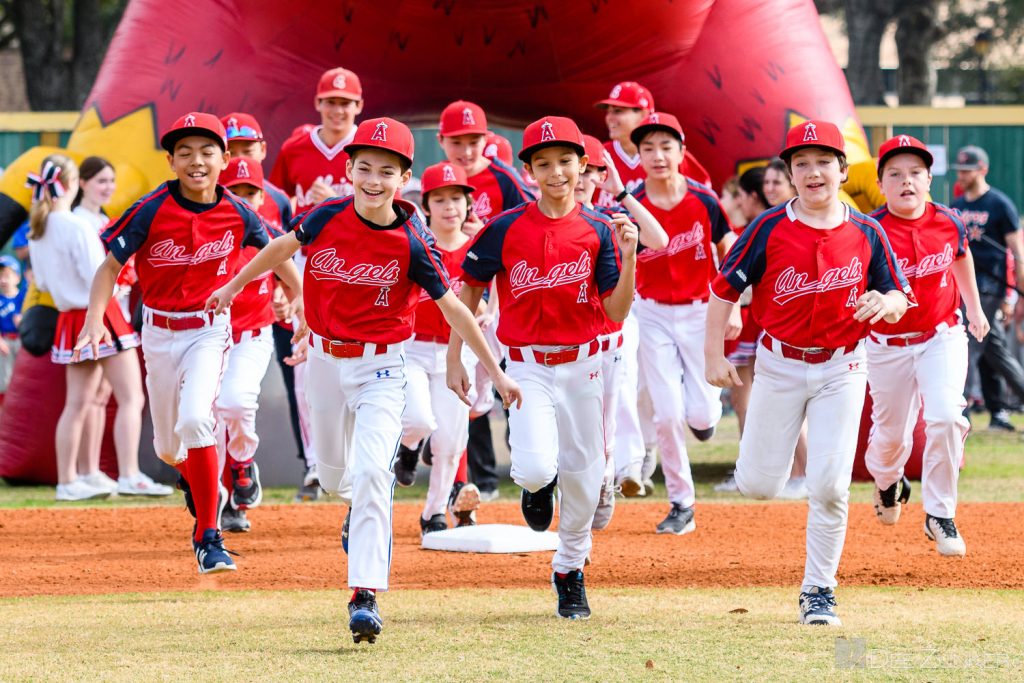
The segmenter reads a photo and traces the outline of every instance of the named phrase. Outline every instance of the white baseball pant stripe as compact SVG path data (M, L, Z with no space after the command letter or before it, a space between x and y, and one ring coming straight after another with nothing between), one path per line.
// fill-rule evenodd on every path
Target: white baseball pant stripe
M400 344L386 354L364 358L338 359L327 355L312 345L307 361L306 394L309 404L313 441L317 455L320 484L326 491L337 494L351 506L348 563L348 586L384 590L388 588L392 543L392 505L395 480L393 466L402 430L402 414L405 403L404 360Z
M154 431L154 448L159 458L172 466L186 459L185 449L202 448L215 445L215 404L226 364L226 357L231 344L230 318L228 312L216 316L211 324L199 329L173 331L151 325L153 312L169 317L195 317L191 314L163 312L144 307L142 337L149 405Z
M669 500L687 507L695 503L695 491L686 446L687 425L700 431L716 426L722 416L721 389L711 386L705 379L703 345L707 304L667 305L640 298L634 305L640 325L640 340L639 351L640 369L653 405L655 426Z
M623 343L619 350L620 360L618 364L619 388L615 414L615 428L614 455L616 478L621 479L631 474L639 479L645 451L645 445L638 412L638 396L639 368L638 364L639 328L635 314L632 309L623 324Z
M467 445L470 407L463 403L447 385L446 368L447 345L428 341L414 341L405 344L406 368L406 408L402 419L403 429L402 444L415 450L422 440L429 438L432 456L428 493L422 515L425 520L437 514L444 514L461 456ZM468 347L463 346L462 361L469 377L475 376L477 360ZM476 398L476 384L468 395L472 404Z
M559 544L551 562L555 572L567 572L582 568L592 546L591 526L597 506L605 465L603 425L603 383L601 375L601 353L593 356L557 366L547 366L531 362L508 361L506 373L521 387L523 399L521 408L512 407L509 412L512 479L523 488L534 493L557 477L560 495Z
M762 347L755 356L755 374L735 472L737 486L745 496L764 499L777 497L789 478L796 444L805 416L808 423L808 449L806 475L809 507L807 522L805 574L802 585L805 590L813 586L834 588L847 528L849 490L867 379L865 347L861 343L854 351L820 364L810 364L783 357Z
M216 406L218 420L217 429L217 440L219 453L223 461L225 453L238 462L246 461L254 457L260 442L256 429L256 419L262 382L274 351L271 326L259 330L259 336L252 336L252 331L244 332L238 343L233 345L228 355L228 360Z
M926 439L922 460L922 499L926 513L943 518L955 518L959 469L969 424L963 413L966 403L963 394L968 362L968 340L962 324L941 331L923 344L905 347L885 346L873 341L867 342L868 382L873 402L871 432L864 462L879 488L886 489L901 478L912 450L914 430L923 401Z

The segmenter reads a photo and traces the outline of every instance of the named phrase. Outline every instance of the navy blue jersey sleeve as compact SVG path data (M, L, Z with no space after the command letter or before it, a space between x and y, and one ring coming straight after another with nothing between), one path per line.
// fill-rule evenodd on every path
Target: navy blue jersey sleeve
M718 298L735 302L746 288L759 282L765 273L767 262L766 258L768 240L773 229L786 215L785 204L768 210L756 218L745 229L727 253L719 274L713 282L712 290Z
M294 218L291 225L299 242L303 245L307 245L313 242L328 222L347 207L353 201L351 196L340 199L331 200L324 202Z
M603 295L616 287L621 273L621 253L611 225L601 214L593 211L583 210L580 216L589 223L598 235L599 241L599 249L595 263L594 274L599 293Z
M525 202L533 201L536 197L534 193L528 188L514 168L495 158L490 167L499 184L502 194L502 211L513 208Z
M120 264L124 264L136 252L141 248L148 238L150 227L163 203L170 194L165 182L155 190L137 201L115 222L108 226L101 237L108 250Z
M717 244L727 235L734 231L717 196L706 186L695 181L688 179L688 190L694 192L704 205L708 213L711 231L711 242Z
M871 246L871 261L868 271L868 288L884 293L896 290L902 291L911 303L916 303L909 283L899 266L894 252L883 229L878 222L872 218L851 210L851 219L860 229Z
M265 187L266 193L271 201L273 201L278 208L281 218L281 222L282 226L289 226L293 218L293 212L291 203L286 193L268 182L265 182Z
M436 247L434 236L420 221L417 216L413 216L405 223L404 227L409 237L410 249L410 261L408 277L419 285L435 301L445 295L450 288L450 278Z
M243 222L244 230L241 248L252 246L262 250L277 234L256 212L248 203L226 191L224 197L226 201L230 202Z
M476 237L468 252L463 264L463 272L472 282L467 283L474 286L483 285L491 281L503 267L502 256L506 234L516 219L522 215L525 207L521 206L515 209L502 213L490 220Z

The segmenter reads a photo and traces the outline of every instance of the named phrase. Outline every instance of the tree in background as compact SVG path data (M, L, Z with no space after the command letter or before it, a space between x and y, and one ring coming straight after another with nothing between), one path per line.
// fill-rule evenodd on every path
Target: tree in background
M17 45L21 53L29 104L33 110L77 110L81 108L94 82L108 45L127 4L127 0L0 0L0 48Z

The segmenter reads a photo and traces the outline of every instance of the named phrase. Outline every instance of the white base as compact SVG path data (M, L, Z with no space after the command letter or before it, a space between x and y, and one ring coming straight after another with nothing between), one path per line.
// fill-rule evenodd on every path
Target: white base
M430 533L423 536L422 545L423 549L457 552L490 553L513 553L555 551L558 545L558 534L549 531L536 532L525 526L502 524L487 524L468 526Z

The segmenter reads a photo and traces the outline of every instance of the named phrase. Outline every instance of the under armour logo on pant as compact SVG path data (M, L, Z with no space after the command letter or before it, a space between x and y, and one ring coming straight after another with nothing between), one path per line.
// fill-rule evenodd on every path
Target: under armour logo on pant
M389 370L385 370L381 371L376 371L376 378L390 377Z
M589 375L589 379L592 380L596 379L599 375L599 371L594 371L596 372L590 372Z
M849 371L853 371L858 369L859 367L859 362L855 362L857 363L849 363L848 365Z

